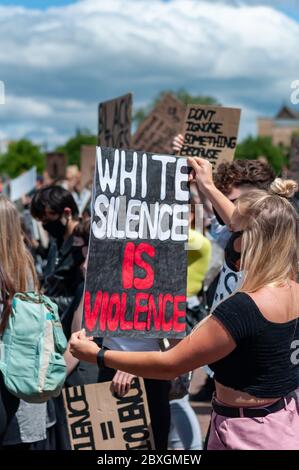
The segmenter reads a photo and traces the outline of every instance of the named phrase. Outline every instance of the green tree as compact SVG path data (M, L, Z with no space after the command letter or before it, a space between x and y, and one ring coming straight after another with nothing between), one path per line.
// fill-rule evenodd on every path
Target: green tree
M76 165L80 168L80 154L82 145L97 145L97 137L90 132L89 130L85 129L78 129L74 137L70 138L63 146L56 148L56 151L65 153L67 157L68 163L70 165Z
M38 174L44 170L45 160L44 156L40 150L39 146L35 145L30 141L26 139L21 139L21 140L13 142L9 144L7 152L0 157L0 172L5 175L9 176L11 178L17 177L23 172L29 169L33 166L36 166Z
M237 145L236 153L234 159L257 159L260 157L266 158L269 163L273 168L275 170L276 174L280 174L283 168L287 164L287 160L285 154L284 149L278 146L273 145L270 137L254 137L250 136Z
M186 105L191 104L215 105L219 105L216 99L210 96L198 95L193 95L183 89L176 91L166 90L159 93L153 100L149 105L137 109L133 115L133 120L138 127L145 118L158 102L162 99L164 95L170 93Z

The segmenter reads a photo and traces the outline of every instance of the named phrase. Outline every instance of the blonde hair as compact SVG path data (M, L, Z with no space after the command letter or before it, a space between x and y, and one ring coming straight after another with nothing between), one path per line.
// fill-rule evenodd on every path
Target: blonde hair
M280 285L288 279L296 279L298 271L298 214L288 199L293 197L299 186L292 180L283 180L277 177L271 185L268 192L261 190L252 190L238 198L236 205L237 216L239 217L243 231L241 250L241 264L240 268L244 273L244 278L240 291L253 292L269 284Z
M10 296L15 292L25 292L30 288L38 289L38 283L32 256L26 248L22 232L20 216L14 204L4 196L0 194L0 259L1 269L4 279L1 279L4 291L9 292ZM2 326L7 319L2 317ZM6 299L2 298L1 300L4 304Z

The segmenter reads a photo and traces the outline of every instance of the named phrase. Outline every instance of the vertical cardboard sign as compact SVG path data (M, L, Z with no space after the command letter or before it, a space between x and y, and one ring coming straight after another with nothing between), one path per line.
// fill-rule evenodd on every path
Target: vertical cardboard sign
M184 122L185 110L185 106L177 99L170 94L166 94L154 108L144 121L141 124L133 137L133 148L137 150L142 150L151 152L171 154L173 153L172 144L173 139L181 130Z
M166 337L180 338L185 335L185 314L187 257L185 247L188 237L188 169L186 159L172 156L150 154L98 147L96 169L93 192L93 210L91 224L91 232L85 290L83 323L88 335L99 336L125 336L153 338Z
M225 161L232 161L237 143L237 139L241 110L237 108L228 108L205 105L188 105L183 132L184 138L184 143L179 155L191 157L199 157L208 159L215 169L221 163Z
M98 114L98 144L105 147L122 148L130 149L131 145L131 136L132 102L132 94L128 94L112 100L100 103Z
M67 162L65 154L61 153L53 152L46 154L46 170L50 178L54 180L63 179L65 179Z
M88 189L92 186L95 169L96 157L96 146L87 145L83 145L81 148L80 161L81 183L81 188L88 188Z
M91 385L83 385L63 389L64 402L71 445L73 450L151 450L155 449L146 394L143 379L135 378L128 393L123 398L115 398L110 390L111 382L100 383Z

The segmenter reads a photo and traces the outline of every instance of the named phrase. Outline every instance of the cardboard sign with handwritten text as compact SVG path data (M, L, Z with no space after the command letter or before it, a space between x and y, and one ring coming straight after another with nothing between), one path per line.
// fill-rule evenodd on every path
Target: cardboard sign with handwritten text
M111 391L111 382L83 385L63 389L64 403L69 434L70 442L73 450L151 450L155 449L146 393L143 379L135 377L132 382L129 392L123 398L116 398Z
M130 149L131 145L131 125L132 103L132 93L127 94L112 100L100 103L98 115L98 145L106 147L121 148Z
M221 163L225 161L232 161L236 147L241 110L237 108L229 108L204 105L188 105L183 132L184 138L184 143L179 155L183 156L207 158L215 169Z
M48 152L46 155L46 170L50 178L54 179L52 180L64 179L66 174L67 159L65 154L64 153L54 152Z
M90 188L92 187L96 161L96 146L88 145L82 145L81 148L80 160L81 178L81 188Z
M173 154L172 143L174 137L180 132L184 122L185 111L186 109L183 103L170 94L165 94L142 123L133 137L132 146L136 150L162 154Z

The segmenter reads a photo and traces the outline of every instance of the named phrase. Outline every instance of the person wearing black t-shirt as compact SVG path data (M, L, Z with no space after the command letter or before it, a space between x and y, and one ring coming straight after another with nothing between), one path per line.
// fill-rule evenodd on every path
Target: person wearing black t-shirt
M170 379L208 363L215 373L216 393L212 402L213 410L207 448L211 450L245 450L299 449L299 394L298 389L299 285L296 281L298 272L298 215L288 200L295 192L297 185L294 181L277 179L272 184L269 191L253 190L239 198L231 216L231 229L242 232L241 268L244 273L241 290L224 301L187 337L169 351L140 353L136 352L104 351L86 337L84 331L73 333L70 344L70 351L78 358L98 364L100 368L104 366L118 369L140 376L159 379ZM211 198L223 205L223 194L213 185L211 165L204 159L196 158L189 161L193 169L192 176L200 187L204 183L209 189Z

